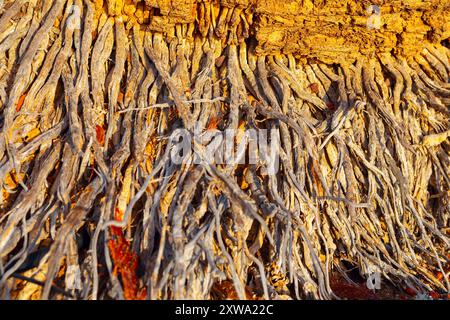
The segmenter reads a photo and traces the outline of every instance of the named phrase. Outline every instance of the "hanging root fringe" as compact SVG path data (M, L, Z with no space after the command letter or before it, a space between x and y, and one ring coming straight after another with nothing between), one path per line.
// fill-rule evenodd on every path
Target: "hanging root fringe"
M450 51L443 43L427 44L421 54L409 59L389 53L372 56L362 55L355 62L331 64L301 60L291 54L257 55L246 16L240 12L205 5L200 14L216 17L200 23L199 31L191 24L176 24L171 32L160 33L98 10L98 2L77 0L33 1L4 1L0 20L0 291L2 297L31 298L65 297L55 286L80 299L200 299L221 298L227 283L237 299L311 298L322 299L340 298L331 285L333 276L355 268L364 279L378 272L384 281L401 289L412 288L418 293L434 291L449 293L450 195L450 82ZM178 128L205 131L215 129L279 129L281 145L279 174L267 176L258 165L229 165L195 164L191 157L181 165L173 163L166 152L174 142L167 138ZM42 285L14 279L17 274L38 279Z

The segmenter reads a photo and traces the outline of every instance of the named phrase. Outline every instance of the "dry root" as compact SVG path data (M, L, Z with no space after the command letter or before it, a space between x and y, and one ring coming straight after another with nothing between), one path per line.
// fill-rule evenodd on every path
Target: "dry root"
M432 29L439 36L421 43L421 52L410 56L401 50L362 51L339 60L318 49L305 58L305 52L278 49L266 54L256 27L265 17L239 1L229 1L229 5L192 1L197 21L185 22L183 12L168 16L164 1L21 0L4 2L0 13L0 288L3 298L57 298L72 296L81 299L125 298L130 299L210 299L227 283L232 283L236 298L337 298L330 285L331 274L356 268L364 278L376 272L399 288L411 287L418 292L450 291L448 274L450 231L450 100L448 32L435 23ZM279 174L267 175L259 165L234 165L194 164L194 155L178 166L165 152L174 146L169 136L178 128L203 132L214 129L278 129L281 138ZM448 10L437 1L431 1L433 9ZM205 145L198 145L196 156L202 158ZM414 18L420 11L408 11Z

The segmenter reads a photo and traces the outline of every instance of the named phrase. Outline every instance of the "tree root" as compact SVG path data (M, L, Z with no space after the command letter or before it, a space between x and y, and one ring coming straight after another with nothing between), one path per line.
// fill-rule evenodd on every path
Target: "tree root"
M449 294L450 196L450 113L449 50L442 41L424 42L421 52L408 56L405 51L365 53L338 61L330 54L305 56L294 50L262 50L264 32L253 37L255 15L242 0L237 6L192 1L200 21L185 21L189 15L165 16L164 1L130 1L33 0L25 1L5 1L0 22L0 296L13 297L29 276L18 276L18 271L27 269L46 273L46 279L39 291L39 298L118 299L213 299L215 288L230 281L234 292L227 295L243 299L338 299L331 284L335 273L356 269L364 279L376 273L400 289L411 288L418 293L437 291ZM279 149L269 144L261 163L208 163L208 150L215 141L206 134L226 130L272 130L278 133ZM170 156L176 142L170 136L181 127L193 135L194 152L178 164ZM247 136L238 136L224 156L239 155L244 161L252 152ZM264 168L271 153L275 152L280 156L278 173L274 175ZM47 255L34 254L47 247ZM30 264L31 256L41 257Z

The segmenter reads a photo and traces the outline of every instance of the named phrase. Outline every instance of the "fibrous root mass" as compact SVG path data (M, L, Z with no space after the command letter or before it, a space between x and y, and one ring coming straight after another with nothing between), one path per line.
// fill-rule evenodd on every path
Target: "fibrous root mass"
M296 0L280 1L56 0L0 0L0 293L2 298L155 299L207 299L216 298L267 299L339 299L331 283L336 274L351 282L350 269L364 279L378 273L385 283L400 289L411 288L418 293L449 292L450 162L449 1L356 1ZM176 129L203 133L213 130L274 129L279 135L279 172L270 175L261 164L197 162L210 141L195 141L197 149L179 165L168 155L176 141L169 138ZM238 135L231 154L244 139Z

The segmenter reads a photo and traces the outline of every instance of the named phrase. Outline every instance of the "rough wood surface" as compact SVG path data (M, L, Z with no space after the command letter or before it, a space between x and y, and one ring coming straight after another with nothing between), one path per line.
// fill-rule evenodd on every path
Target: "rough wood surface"
M450 292L450 66L448 1L300 1L8 0L0 1L0 298L105 299L337 299L362 295L367 298L383 298L386 291L369 292L365 282L376 274L382 279L382 287L418 298L446 298ZM230 144L220 143L222 161L214 162L209 150L218 146L210 134L236 132ZM178 162L179 131L191 136L192 151ZM250 131L267 134L272 134L255 157ZM278 156L279 162L271 162L271 156Z
M414 56L421 52L428 42L438 43L450 37L450 3L445 0L427 0L365 1L345 0L337 1L315 0L290 0L284 1L270 0L198 1L192 0L178 1L156 0L146 0L150 29L166 32L176 24L191 24L213 19L204 15L206 6L215 12L207 12L212 16L220 15L218 24L223 23L228 31L233 32L241 17L245 17L248 24L247 36L255 37L258 43L256 50L257 54L265 54L290 53L303 58L314 58L330 63L346 60L352 62L361 55L370 55L394 52L406 57ZM218 30L225 37L227 32ZM115 14L121 14L117 9Z
M415 1L362 1L290 0L281 2L274 0L263 0L257 2L255 14L258 18L256 36L259 45L258 52L267 54L282 53L293 53L299 56L316 58L329 62L355 59L360 55L370 55L382 53L394 53L408 57L413 56L422 51L427 42L440 42L450 37L450 4L447 0ZM370 10L371 6L379 6L379 23L375 19L377 14L376 9Z

